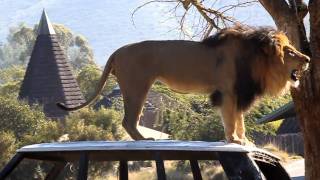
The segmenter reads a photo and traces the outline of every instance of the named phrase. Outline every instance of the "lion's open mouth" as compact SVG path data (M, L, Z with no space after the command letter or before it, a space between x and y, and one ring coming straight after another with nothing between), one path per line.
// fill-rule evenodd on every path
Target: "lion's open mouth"
M292 70L291 74L291 78L294 82L295 81L299 80L300 76L300 74L298 70L297 69L293 69L295 70Z

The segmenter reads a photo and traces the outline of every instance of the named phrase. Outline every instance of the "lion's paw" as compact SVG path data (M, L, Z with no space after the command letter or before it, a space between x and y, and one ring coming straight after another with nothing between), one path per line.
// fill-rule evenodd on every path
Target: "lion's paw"
M253 147L256 147L254 143L250 141L246 138L243 140L242 139L242 144L241 145Z

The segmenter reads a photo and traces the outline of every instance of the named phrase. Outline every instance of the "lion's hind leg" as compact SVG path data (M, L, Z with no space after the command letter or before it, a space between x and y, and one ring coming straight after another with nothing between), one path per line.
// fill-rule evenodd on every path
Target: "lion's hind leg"
M125 113L124 118L122 124L124 128L125 128L127 132L134 140L139 140L152 139L154 138L146 138L138 131L137 127L146 97L149 90L152 84L148 82L147 84L142 84L144 85L138 84L140 83L135 84L136 86L130 88L126 88L120 85L120 88L122 92L124 104L124 109Z

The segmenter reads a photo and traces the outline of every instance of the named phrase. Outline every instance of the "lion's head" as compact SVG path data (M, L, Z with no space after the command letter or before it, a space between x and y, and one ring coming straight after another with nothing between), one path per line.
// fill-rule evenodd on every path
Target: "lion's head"
M287 78L291 80L293 86L296 86L301 76L303 71L307 70L310 60L311 59L307 56L298 51L294 46L290 44L290 42L287 37L287 36L280 32L275 35L276 44L278 53L277 53L286 70Z
M253 57L253 64L252 76L257 77L254 79L258 79L263 87L266 93L273 95L277 94L287 87L289 87L285 85L290 85L296 87L299 83L299 79L304 71L308 68L308 63L310 62L310 58L297 50L290 42L287 36L283 32L275 30L271 28L261 28L257 29L249 28L241 31L243 37L249 42L246 48L250 47L255 50L252 50L249 52L257 54Z
M214 35L204 40L203 43L211 47L228 46L228 55L232 55L234 53L236 73L234 92L237 94L238 108L243 110L247 109L257 96L258 97L263 94L276 95L286 91L290 86L297 86L299 78L304 70L308 67L309 57L296 50L290 42L287 36L282 32L269 27L259 27L237 26L229 28L225 28Z

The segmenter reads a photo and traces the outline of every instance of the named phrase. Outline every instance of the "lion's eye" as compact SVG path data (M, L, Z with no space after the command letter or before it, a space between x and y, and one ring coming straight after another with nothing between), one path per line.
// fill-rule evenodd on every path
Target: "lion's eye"
M293 51L289 51L289 53L288 54L293 57L295 57L295 53Z

